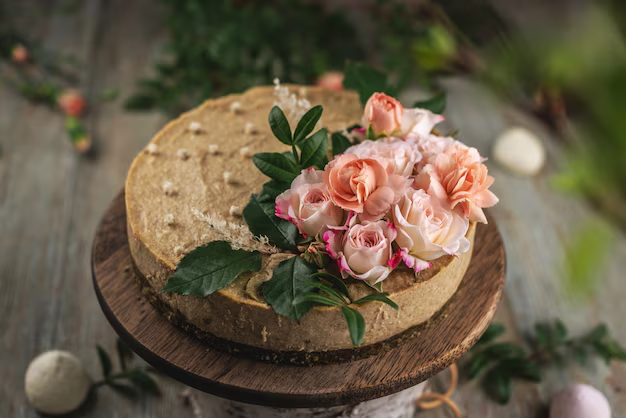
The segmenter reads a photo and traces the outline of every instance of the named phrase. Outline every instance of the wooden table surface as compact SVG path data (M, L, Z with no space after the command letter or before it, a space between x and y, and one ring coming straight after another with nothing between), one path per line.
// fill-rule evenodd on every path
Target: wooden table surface
M100 372L94 345L99 344L113 352L116 337L100 309L92 287L89 264L91 244L98 221L111 200L121 190L130 161L167 119L161 114L133 114L123 111L120 101L94 107L87 120L98 152L95 158L78 157L65 137L62 116L44 107L30 104L5 85L0 83L0 378L0 417L37 417L36 412L26 403L22 378L30 360L45 349L67 349L82 358L93 377ZM559 272L564 248L579 226L594 215L582 200L560 194L550 187L550 176L558 171L563 155L554 139L540 124L487 93L483 88L462 79L449 79L445 83L449 91L448 123L461 130L460 138L489 156L492 142L507 127L517 125L529 127L543 139L549 151L548 166L535 178L516 177L492 162L487 163L496 180L493 190L502 199L492 213L496 216L506 247L508 269L505 296L496 318L508 326L508 338L519 339L537 321L561 317L575 335L604 320L621 343L626 343L626 286L623 273L626 269L626 239L620 239L604 272L598 276L597 291L580 300L568 295ZM80 88L93 99L106 87L120 88L123 98L132 92L137 79L150 73L150 64L162 46L166 33L152 0L85 0L73 14L50 13L31 1L9 2L21 28L43 40L46 47L76 55L86 66ZM605 393L613 406L614 418L626 417L626 365L615 363L608 367L596 360L590 366L547 370L542 385L516 383L511 404L500 407L486 400L474 382L463 383L454 397L470 418L500 417L521 418L538 417L550 396L569 381L590 383ZM103 388L94 406L83 413L90 418L192 416L191 410L178 398L183 385L162 376L163 397L130 401ZM445 410L422 412L419 417L447 417ZM210 395L195 392L201 408Z

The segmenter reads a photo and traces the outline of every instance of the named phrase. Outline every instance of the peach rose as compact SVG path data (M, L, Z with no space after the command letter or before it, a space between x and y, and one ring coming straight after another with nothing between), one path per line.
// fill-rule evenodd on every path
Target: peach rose
M437 199L430 196L423 190L412 190L408 191L394 208L392 214L398 235L396 239L397 244L404 250L404 259L407 265L417 271L431 266L424 260L434 260L446 254L456 255L466 252L470 246L470 242L465 236L469 227L469 220L454 211L446 210Z
M27 62L29 59L29 53L27 49L24 45L20 44L16 44L13 48L11 52L11 57L14 62L19 64L23 64Z
M329 229L324 235L324 241L326 245L326 249L330 257L337 260L341 273L344 278L349 276L366 281L372 286L383 281L400 262L400 258L394 256L392 244L397 234L393 224L385 221L380 221L361 224L352 224L347 232Z
M422 155L422 159L416 168L416 172L419 172L426 164L434 162L434 160L438 155L442 153L449 147L456 144L461 144L460 142L451 137L445 137L434 135L428 135L421 137L417 140L416 145Z
M323 181L323 171L310 168L305 170L293 180L291 187L276 198L276 216L292 222L304 236L315 236L327 230L329 226L340 226L344 217L344 211L333 204L327 187Z
M402 127L402 122L404 114L404 109L400 102L393 98L383 93L374 93L368 100L365 106L363 120L363 124L366 128L370 126L376 137L383 136L393 136L401 131Z
M365 107L363 119L363 124L366 128L370 127L376 137L393 136L411 140L415 143L420 137L428 135L436 124L444 120L444 116L435 114L426 109L414 108L410 109L404 108L399 101L383 93L374 93L368 100Z
M397 138L386 138L375 141L367 140L346 150L346 153L350 153L354 154L360 158L381 158L386 161L388 173L396 174L404 176L409 176L413 174L414 166L422 160L422 155L415 144L403 141Z
M393 204L397 202L402 193L407 186L408 181L405 177L394 174L388 174L385 166L375 159L367 158L362 159L353 154L342 154L326 165L324 172L324 182L327 186L333 201L336 205L346 210L356 212L362 220L374 221L379 219L387 213Z
M443 153L436 156L431 164L427 164L415 179L414 188L422 189L441 200L447 208L457 210L472 221L486 223L487 221L482 208L494 206L499 200L488 188L494 183L493 177L489 176L487 167L482 163L482 159L475 148L470 148L461 144L456 144L447 148Z

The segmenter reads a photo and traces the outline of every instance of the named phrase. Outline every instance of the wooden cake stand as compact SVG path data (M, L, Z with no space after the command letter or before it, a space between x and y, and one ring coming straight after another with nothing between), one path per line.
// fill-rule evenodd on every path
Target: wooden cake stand
M406 402L392 396L416 396L416 386L448 367L465 353L483 333L495 313L504 285L505 262L503 244L495 222L491 217L488 225L478 225L473 257L459 290L446 306L413 338L386 353L352 362L308 367L264 363L215 350L171 324L146 299L135 282L127 238L124 196L123 191L114 200L106 212L97 231L93 245L92 266L94 288L105 315L117 333L136 353L157 369L189 386L217 396L216 401L223 402L222 409L237 404L240 411L245 408L264 408L247 404L263 405L274 411L278 408L309 408L333 410L352 408L356 405L367 406L375 399L388 396L388 405L394 402ZM243 412L236 416L309 416L297 414L278 415ZM380 416L410 416L393 414L389 411ZM320 416L340 416L315 412ZM410 407L414 404L409 397Z

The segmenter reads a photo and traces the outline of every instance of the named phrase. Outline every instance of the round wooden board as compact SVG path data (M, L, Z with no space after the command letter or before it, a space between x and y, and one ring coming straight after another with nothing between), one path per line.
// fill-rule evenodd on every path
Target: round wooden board
M324 407L353 404L392 394L418 384L446 368L464 354L480 337L490 322L496 310L504 285L505 267L504 248L495 222L491 217L489 225L478 225L473 258L458 292L435 318L432 326L425 327L416 337L381 355L346 363L306 367L263 363L215 350L174 326L157 311L144 297L134 279L127 237L124 195L122 191L112 203L105 214L97 231L93 246L92 265L94 288L105 315L117 333L136 353L162 372L194 388L222 397L242 402L285 408Z

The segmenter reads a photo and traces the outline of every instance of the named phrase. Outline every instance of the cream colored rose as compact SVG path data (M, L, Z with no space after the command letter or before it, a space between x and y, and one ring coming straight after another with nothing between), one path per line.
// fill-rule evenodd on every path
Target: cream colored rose
M357 145L348 148L345 152L354 154L360 158L370 158L383 159L387 164L387 171L391 174L396 174L404 176L409 176L413 174L414 168L422 159L422 155L418 149L417 144L406 142L398 138L384 138L375 141L367 140Z
M327 230L329 226L340 226L344 217L344 211L332 202L327 186L323 182L323 171L310 168L305 170L292 182L291 187L276 198L276 216L288 220L297 226L301 234L308 236L314 236Z
M422 261L434 260L446 254L456 255L466 252L470 247L470 242L465 236L469 227L469 220L455 212L444 208L437 199L430 196L423 190L410 189L393 208L393 221L397 229L396 243L406 251L405 263L415 269L423 269L427 264Z
M366 281L372 286L383 281L400 262L400 257L394 257L392 244L397 235L395 227L392 223L380 220L380 221L361 224L352 224L346 232L335 230L328 230L324 235L324 240L326 244L326 249L330 256L338 261L339 268L344 278L349 276Z

